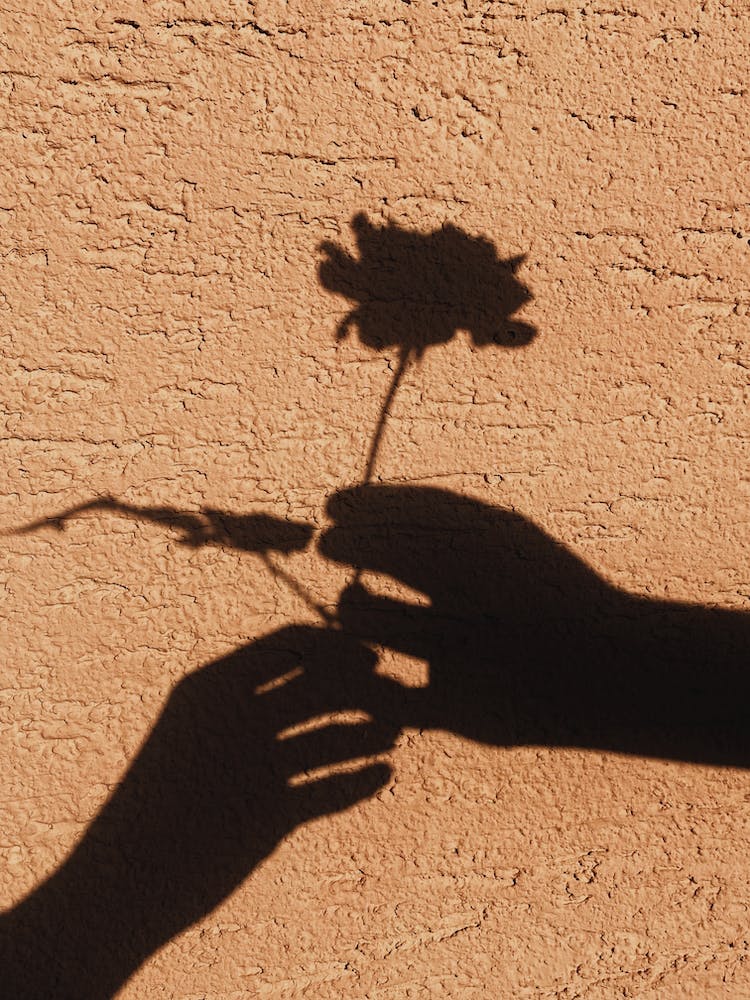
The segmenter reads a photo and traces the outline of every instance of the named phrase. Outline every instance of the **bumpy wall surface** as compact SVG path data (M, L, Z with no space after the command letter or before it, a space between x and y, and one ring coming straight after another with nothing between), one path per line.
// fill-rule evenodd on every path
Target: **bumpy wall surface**
M750 753L744 748L750 559L748 394L750 13L742 0L643 2L166 2L98 4L42 0L0 13L0 331L3 366L0 517L2 638L0 886L3 979L19 997L220 999L258 997L740 998L748 996ZM371 456L373 486L357 490Z

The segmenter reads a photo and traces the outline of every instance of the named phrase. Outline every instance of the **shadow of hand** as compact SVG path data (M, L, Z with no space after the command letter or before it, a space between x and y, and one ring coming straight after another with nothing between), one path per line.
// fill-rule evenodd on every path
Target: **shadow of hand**
M375 595L358 584L343 591L338 618L349 634L429 661L429 685L425 690L402 691L400 725L443 728L478 741L495 744L588 747L662 758L750 767L746 706L750 695L747 650L750 639L750 617L747 613L642 597L612 586L563 545L521 515L442 490L381 485L344 490L330 499L327 509L335 524L320 539L321 554L361 570L392 577L429 598L427 607Z
M378 485L343 490L328 501L328 512L335 524L320 539L321 554L361 570L392 577L429 598L425 607L372 594L360 585L346 589L340 600L339 619L350 635L429 661L428 689L403 691L401 725L446 729L475 740L501 745L532 743L601 744L603 736L596 732L597 719L610 709L612 679L628 675L602 669L629 638L627 623L639 614L638 603L608 585L573 554L522 516L440 489ZM621 683L619 726L634 719L641 693Z
M331 713L356 711L362 688L370 683L375 655L342 632L301 626L285 628L200 669L178 684L126 775L66 861L45 883L0 920L4 984L15 998L53 996L58 1000L93 1000L112 996L153 951L219 905L295 826L314 818L346 808L378 791L391 773L387 764L366 759L390 749L396 732L363 716L340 720Z
M403 689L399 700L393 693L388 704L373 708L378 717L392 715L394 704L401 705L396 717L402 726L445 728L468 737L494 743L513 742L512 693L518 671L523 669L518 636L544 603L543 586L525 576L526 565L516 566L518 538L503 537L497 513L485 506L443 490L377 485L343 490L328 501L328 512L335 523L319 540L321 554L362 571L392 577L428 598L421 605L374 594L358 582L343 590L337 614L345 631L365 641L383 645L429 663L429 686L425 689ZM523 519L508 514L511 529L524 525ZM385 687L379 696L387 698Z

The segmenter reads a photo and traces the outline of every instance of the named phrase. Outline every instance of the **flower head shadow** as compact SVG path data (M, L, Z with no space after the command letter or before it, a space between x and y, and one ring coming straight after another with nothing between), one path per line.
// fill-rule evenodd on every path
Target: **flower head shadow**
M393 224L375 225L361 212L352 219L359 260L338 245L328 241L319 246L325 257L318 267L322 286L356 303L338 326L336 337L342 341L355 326L364 345L377 351L397 347L400 358L380 415L368 458L365 481L371 480L378 448L390 406L410 360L420 358L428 348L449 342L460 329L468 332L473 345L480 348L493 345L508 348L526 346L536 335L535 327L511 318L532 296L516 276L524 257L499 258L492 242L481 236L472 236L450 224L425 234Z
M362 212L352 219L359 261L333 242L324 242L320 248L326 256L319 266L320 282L327 289L357 303L338 326L337 339L344 339L353 325L359 328L360 341L376 351L395 346L419 358L428 347L449 342L458 330L467 330L474 346L519 347L529 343L537 332L532 326L509 318L531 299L531 294L515 275L525 257L498 258L494 245L483 237L471 236L451 224L425 234L388 223L381 227L370 222Z

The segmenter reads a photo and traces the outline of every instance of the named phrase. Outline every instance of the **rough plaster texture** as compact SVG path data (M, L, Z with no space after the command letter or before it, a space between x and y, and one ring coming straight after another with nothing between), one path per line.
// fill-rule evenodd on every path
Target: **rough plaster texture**
M1 149L0 307L3 367L0 522L9 529L106 495L132 506L265 514L326 529L330 495L359 481L398 351L335 336L352 303L320 285L321 243L356 251L352 218L426 235L448 225L493 243L500 261L524 255L516 277L532 295L513 316L538 332L521 350L479 349L463 331L408 367L390 410L374 474L387 483L434 486L522 514L622 592L746 611L750 584L747 312L750 12L741 0L651 3L487 2L39 3L0 14ZM404 726L378 759L392 768L386 782L347 809L333 809L288 831L235 887L149 956L121 989L122 998L356 997L737 998L750 996L748 956L750 774L743 768L587 747L498 745L435 727ZM212 661L294 623L320 624L320 617L254 553L220 536L205 546L188 527L101 507L2 541L1 903L12 908L62 865L118 784L178 683ZM272 558L330 612L354 571L321 553L315 537L305 550ZM430 683L425 663L382 648L379 670L412 684ZM41 929L24 954L39 967L56 968L56 935ZM107 865L82 887L100 924L117 919L96 909ZM367 587L402 597L400 584L364 573Z

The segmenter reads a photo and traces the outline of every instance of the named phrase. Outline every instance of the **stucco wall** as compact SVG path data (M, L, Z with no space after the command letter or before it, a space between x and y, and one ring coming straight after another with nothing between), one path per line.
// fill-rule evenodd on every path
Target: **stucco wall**
M2 656L0 883L18 995L107 996L127 973L122 998L356 997L733 998L748 996L748 777L739 742L721 743L726 711L743 709L750 543L747 326L750 13L740 0L617 4L510 2L40 4L0 14L2 416L0 526L11 532L0 547ZM557 670L527 675L517 654L493 732L472 730L473 677L455 684L463 722L356 706L373 669L408 686L403 703L432 698L435 662L399 651L410 644L330 626L334 636L289 626L321 626L361 567L366 590L426 607L437 598L402 574L373 573L422 536L391 530L402 500L431 517L449 495L442 519L408 566L436 565L444 627L457 643L451 601L475 624L473 602L517 653L539 628L561 649ZM296 770L313 774L294 802L278 736L344 705L356 739L330 728L331 748L302 744ZM410 352L385 425L373 478L406 491L335 498L360 481L402 343ZM506 622L499 602L483 607L510 532L521 532L506 592L522 594ZM381 546L368 566L328 529L364 509L364 532ZM567 644L623 617L630 623L580 669ZM117 788L166 705L165 737L123 800ZM139 915L138 885L151 853L170 873ZM683 727L680 658L694 648L691 715ZM266 691L254 721L267 743L239 750L236 737ZM642 661L633 638L654 611L661 622ZM338 757L345 773L317 792L315 767ZM90 824L108 800L118 815L93 846ZM665 739L634 720L658 699ZM680 601L724 610L709 617L677 617ZM537 566L552 567L536 622ZM115 498L54 523L44 519L104 497ZM445 343L429 343L439 315L447 318ZM660 642L676 639L657 681ZM105 966L113 981L86 992ZM621 705L617 738L605 721ZM498 342L476 333L497 321ZM524 571L525 543L540 556ZM522 687L526 716L512 716ZM695 709L706 698L705 734Z

